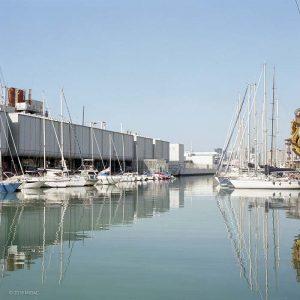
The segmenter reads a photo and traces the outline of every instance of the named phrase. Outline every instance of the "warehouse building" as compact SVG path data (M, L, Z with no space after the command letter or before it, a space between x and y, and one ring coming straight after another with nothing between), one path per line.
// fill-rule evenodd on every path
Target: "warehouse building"
M47 111L43 111L43 102L32 99L31 90L24 90L13 88L6 88L6 105L0 106L0 145L4 171L13 171L13 164L17 165L17 156L24 167L43 167L44 151L46 159L47 167L57 167L61 166L62 153L69 169L77 169L81 164L83 159L93 159L96 167L100 170L109 166L111 162L113 172L137 170L141 173L145 171L162 171L168 169L170 142L141 136L135 134L112 131L102 127L97 127L98 123L91 123L90 126L75 124L65 120L63 121L49 117Z
M47 163L49 167L56 167L60 165L61 155L62 150L69 169L75 169L79 167L82 159L93 158L95 162L95 166L99 169L107 167L111 158L113 171L125 170L130 171L136 169L136 162L138 162L140 167L139 171L146 171L147 167L144 162L146 160L155 160L167 164L169 160L169 142L158 140L154 140L148 137L136 136L130 134L117 132L90 126L86 126L64 122L33 114L21 113L9 113L1 112L1 118L2 122L5 126L1 126L1 148L3 157L5 161L9 161L9 150L10 148L14 157L19 156L23 165L41 167L43 163L44 143L44 127L45 129L45 151ZM11 128L11 135L8 128Z

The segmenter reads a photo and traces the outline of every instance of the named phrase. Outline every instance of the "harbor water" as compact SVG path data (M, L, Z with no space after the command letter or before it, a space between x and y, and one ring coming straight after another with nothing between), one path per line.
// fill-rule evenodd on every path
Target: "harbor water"
M96 188L73 188L58 190L54 189L23 192L2 196L0 203L0 256L1 262L0 299L19 299L23 297L35 299L181 299L300 299L300 197L297 191L237 191L217 190L211 176L181 178L171 182L152 182L140 184L132 183L119 186L104 186Z

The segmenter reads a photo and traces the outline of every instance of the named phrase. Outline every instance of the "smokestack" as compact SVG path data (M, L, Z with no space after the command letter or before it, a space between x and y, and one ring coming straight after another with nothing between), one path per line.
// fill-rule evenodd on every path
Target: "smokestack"
M12 107L15 107L16 97L16 89L12 87L10 89L9 87L7 91L8 99L8 105Z
M30 88L28 91L28 96L29 104L31 104L32 96L32 91Z

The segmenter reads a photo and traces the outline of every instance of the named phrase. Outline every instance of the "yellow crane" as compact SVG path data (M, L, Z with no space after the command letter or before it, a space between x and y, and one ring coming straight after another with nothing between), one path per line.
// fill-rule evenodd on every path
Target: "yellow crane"
M295 117L293 121L291 123L291 134L290 141L292 150L296 155L300 156L300 108L298 108L295 112Z

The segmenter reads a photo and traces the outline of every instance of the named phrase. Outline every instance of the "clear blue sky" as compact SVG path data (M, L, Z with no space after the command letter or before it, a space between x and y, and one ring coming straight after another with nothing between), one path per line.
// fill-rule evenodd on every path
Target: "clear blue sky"
M262 64L265 60L270 66L276 65L278 96L280 100L280 113L281 139L287 136L294 109L300 106L300 19L294 0L253 0L249 1L231 0L190 1L136 0L77 1L37 0L8 1L2 0L0 4L0 63L8 85L33 89L34 98L40 98L42 90L46 90L46 95L52 112L56 114L59 109L59 88L63 86L68 99L73 119L80 123L82 105L86 105L86 121L106 120L110 129L119 129L121 121L126 129L130 129L145 135L183 143L188 147L192 141L195 150L209 150L222 145L238 92L243 90L247 83L257 79Z

